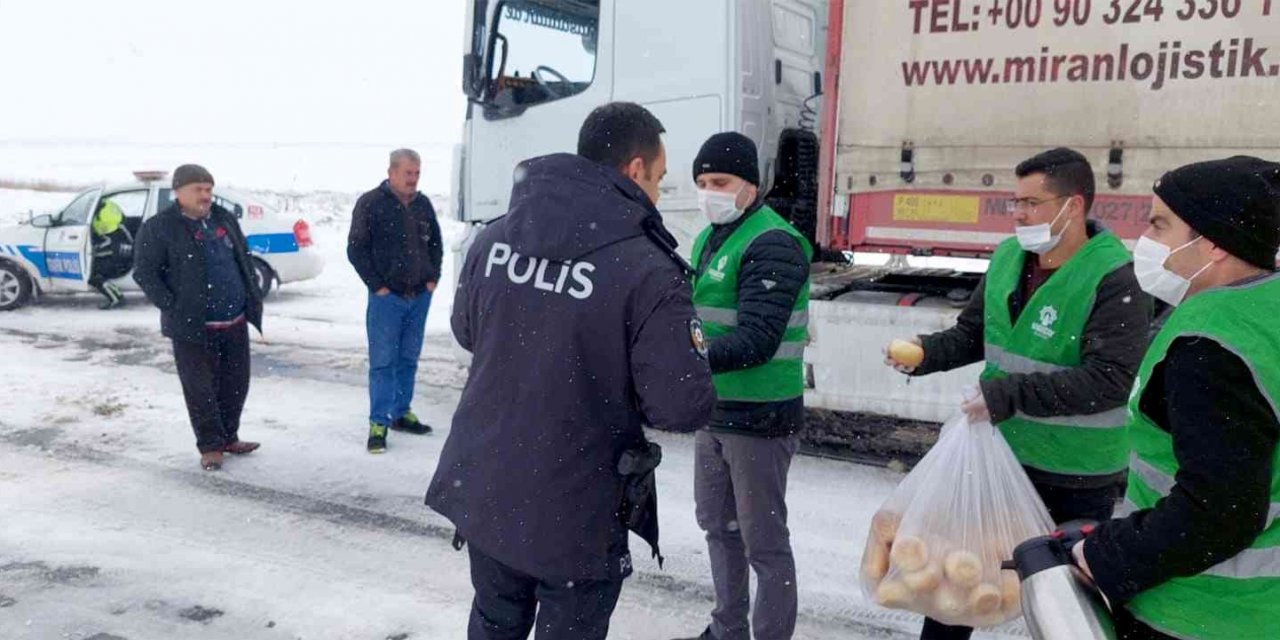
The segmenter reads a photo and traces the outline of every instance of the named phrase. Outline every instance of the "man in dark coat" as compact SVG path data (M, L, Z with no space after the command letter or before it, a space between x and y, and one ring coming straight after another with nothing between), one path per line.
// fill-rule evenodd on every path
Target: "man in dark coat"
M241 414L250 383L249 335L247 325L251 324L261 332L262 297L254 279L246 241L234 216L212 203L213 176L199 165L182 165L174 171L172 186L177 201L144 224L139 234L133 276L151 302L161 310L161 332L173 341L176 364L204 470L220 470L224 452L243 455L258 449L258 443L241 441L238 436Z
M689 432L705 424L715 401L702 333L691 302L687 268L654 205L665 166L661 124L645 108L617 102L596 109L582 126L578 155L559 154L526 161L518 168L509 213L480 233L461 272L452 320L455 337L474 354L471 372L425 502L451 520L470 547L472 580L476 592L468 634L472 640L526 638L536 622L538 639L603 639L632 560L628 549L629 477L634 453L650 451L642 426Z
M398 149L391 154L387 180L361 197L355 205L348 243L348 258L369 290L366 320L370 362L369 367L370 410L367 449L372 454L386 451L388 428L422 435L432 432L431 427L421 422L411 409L419 358L423 346L426 321L434 291L440 278L443 246L436 213L429 199L417 190L421 167L420 155L410 149Z

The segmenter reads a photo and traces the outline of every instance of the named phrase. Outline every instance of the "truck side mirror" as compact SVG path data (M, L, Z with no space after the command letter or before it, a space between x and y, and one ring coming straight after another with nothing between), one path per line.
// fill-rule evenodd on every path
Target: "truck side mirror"
M463 61L463 90L465 95L472 100L479 100L481 96L481 88L483 85L479 82L477 77L479 72L479 58L474 54L465 54Z

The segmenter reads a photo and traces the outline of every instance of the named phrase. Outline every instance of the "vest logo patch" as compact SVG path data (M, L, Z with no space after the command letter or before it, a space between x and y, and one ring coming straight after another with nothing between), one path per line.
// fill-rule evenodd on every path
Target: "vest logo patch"
M1053 306L1046 306L1040 309L1038 322L1032 324L1032 328L1033 332L1042 339L1051 339L1057 334L1053 328L1058 318L1058 312Z
M764 287L767 291L770 291L777 286L778 283L775 281L767 279L760 281Z
M707 270L707 276L711 278L713 281L720 282L724 281L726 277L725 269L727 269L729 257L727 256L722 256L715 265Z

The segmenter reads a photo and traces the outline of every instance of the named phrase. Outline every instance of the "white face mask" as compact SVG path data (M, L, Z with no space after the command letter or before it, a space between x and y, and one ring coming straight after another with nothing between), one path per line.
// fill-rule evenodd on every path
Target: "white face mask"
M1164 265L1172 255L1190 246L1202 238L1198 237L1174 250L1143 235L1138 241L1134 250L1134 268L1136 277L1142 290L1172 306L1177 306L1185 297L1194 279L1206 271L1213 263L1208 263L1189 279L1168 270Z
M1068 198L1052 222L1035 225L1021 226L1014 228L1020 246L1025 250L1040 255L1050 252L1057 247L1070 223L1066 225L1058 235L1052 235L1052 228L1062 216L1070 202Z
M737 207L737 199L745 188L745 184L738 192L733 194L708 190L698 189L698 201L700 209L712 225L722 225L732 223L742 216L745 211Z

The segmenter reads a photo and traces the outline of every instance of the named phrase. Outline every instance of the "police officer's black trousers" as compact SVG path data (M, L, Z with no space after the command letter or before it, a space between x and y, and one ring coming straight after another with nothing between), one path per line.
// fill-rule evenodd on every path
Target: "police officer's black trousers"
M472 580L475 593L468 630L468 640L524 640L536 626L536 640L604 640L608 633L609 623L621 591L623 581L581 581L570 583L549 583L517 571L486 555L472 545L468 545Z
M230 328L206 331L206 339L203 343L173 341L175 358L191 423L197 439L197 447L202 452L220 451L237 440L241 414L249 388L250 376L250 344L247 324L242 322Z
M1100 521L1108 520L1112 517L1116 501L1120 495L1120 488L1116 486L1092 489L1074 489L1038 484L1033 484L1049 512L1054 522L1060 524L1080 519ZM967 627L946 625L926 617L920 640L969 640L974 629ZM1144 636L1134 636L1133 640L1145 640Z

